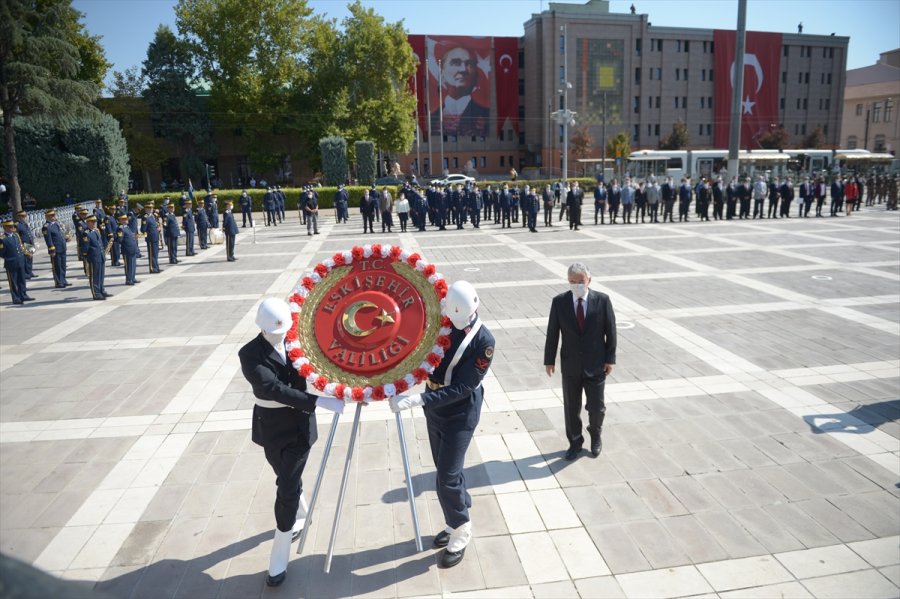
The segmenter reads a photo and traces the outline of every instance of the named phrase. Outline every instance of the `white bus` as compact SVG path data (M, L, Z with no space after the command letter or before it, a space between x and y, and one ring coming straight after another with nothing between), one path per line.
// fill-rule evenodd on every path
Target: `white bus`
M719 176L726 178L728 151L719 149L698 149L696 150L642 150L631 154L628 159L628 171L633 177L642 180L650 176L669 176L679 182L684 175L696 181L703 177L712 178ZM791 157L788 153L775 150L755 150L751 152L743 151L739 152L740 176L753 176L758 173L767 176L784 176L788 171L788 163Z

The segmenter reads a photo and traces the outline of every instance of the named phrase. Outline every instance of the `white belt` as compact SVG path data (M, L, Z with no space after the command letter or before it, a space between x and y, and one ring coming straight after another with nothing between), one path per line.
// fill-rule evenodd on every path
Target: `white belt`
M278 408L290 408L292 407L275 401L270 400L266 400L258 398L254 398L255 400L255 404L260 407L273 409Z

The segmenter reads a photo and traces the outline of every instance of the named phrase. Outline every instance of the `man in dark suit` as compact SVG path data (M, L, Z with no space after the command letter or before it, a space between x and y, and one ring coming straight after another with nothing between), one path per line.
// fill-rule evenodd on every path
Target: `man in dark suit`
M251 385L255 399L251 432L251 440L264 449L265 457L275 473L277 489L274 510L277 525L266 580L267 586L278 586L285 580L291 544L305 524L307 506L302 497L302 474L312 445L317 439L315 408L319 406L339 412L343 410L343 403L333 398L319 398L306 392L306 382L289 361L284 337L292 324L290 308L283 300L268 297L260 305L255 319L261 333L241 348L238 353L243 375Z
M605 414L604 387L606 377L612 373L616 360L616 338L615 317L611 301L607 295L588 289L591 279L589 270L584 264L575 262L568 269L568 279L571 290L556 296L552 301L545 344L544 363L548 376L553 376L560 334L562 334L560 357L566 429L569 446L564 458L572 461L580 452L584 441L581 416L582 394L585 395L589 421L587 429L591 437L591 453L596 458L602 450L601 432Z

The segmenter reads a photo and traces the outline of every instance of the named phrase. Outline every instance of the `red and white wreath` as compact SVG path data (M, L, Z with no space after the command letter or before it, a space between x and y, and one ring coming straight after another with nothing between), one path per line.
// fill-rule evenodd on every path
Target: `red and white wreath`
M357 246L348 251L339 252L319 263L304 275L287 300L292 313L293 324L286 336L286 351L293 366L313 389L346 401L380 401L405 392L415 385L425 381L439 364L450 344L451 321L445 314L445 297L449 286L443 276L418 253L412 253L398 246L377 244ZM432 349L417 368L391 383L366 387L352 386L326 377L316 372L315 368L306 355L299 341L298 322L306 297L334 268L350 265L355 261L367 259L379 256L392 262L404 262L412 267L432 285L441 305L441 327Z

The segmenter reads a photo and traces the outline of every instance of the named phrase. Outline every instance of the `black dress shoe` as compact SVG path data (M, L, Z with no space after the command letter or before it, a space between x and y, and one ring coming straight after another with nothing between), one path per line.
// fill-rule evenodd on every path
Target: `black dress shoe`
M25 295L23 299L25 300L23 301L33 301L36 299L27 295Z
M566 452L564 458L565 460L570 461L574 460L578 455L582 449L579 447L570 447Z
M439 568L445 569L453 567L462 561L465 553L465 548L464 548L457 552L450 552L445 549L442 554L439 564Z
M447 546L449 542L450 537L450 533L445 531L441 531L434 537L432 547L435 548L442 548Z
M602 441L599 435L596 439L592 439L591 446L591 453L593 457L598 457L602 450Z
M16 305L23 305L24 303L23 301L19 300L14 300L12 303Z
M103 292L104 297L113 297L113 294L104 292L104 294Z
M266 585L270 587L276 587L281 585L284 581L286 577L286 571L274 576L272 576L267 574L266 579Z
M68 287L69 287L73 285L72 283L68 283L68 282L63 286Z

